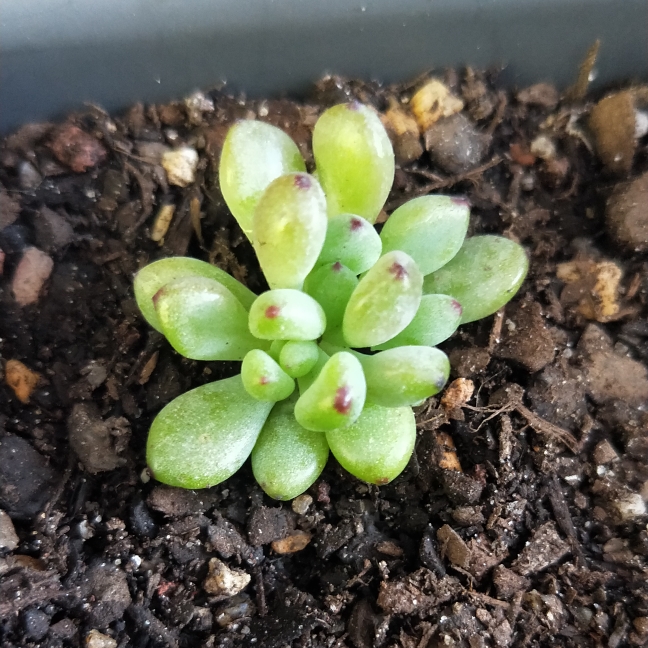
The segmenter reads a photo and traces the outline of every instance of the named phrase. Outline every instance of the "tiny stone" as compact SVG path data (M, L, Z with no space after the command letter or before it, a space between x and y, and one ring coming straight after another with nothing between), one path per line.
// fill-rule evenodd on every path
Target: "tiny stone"
M29 609L24 612L22 618L25 635L30 639L37 641L43 639L49 630L50 618L46 613L38 609Z
M186 187L195 181L195 172L197 168L199 158L196 150L189 147L184 147L164 153L162 157L162 165L166 172L169 183L175 185L182 187Z
M36 242L39 247L48 252L56 251L70 244L74 239L74 233L73 229L66 219L58 213L46 207L42 207L37 215L33 220L34 227L36 232Z
M117 641L109 636L103 634L94 628L86 635L85 642L86 648L117 648Z
M67 123L57 129L49 145L58 161L68 166L76 173L82 173L100 163L107 155L107 151L97 139L73 124Z
M626 90L606 96L591 109L588 125L593 133L597 152L606 169L614 173L626 173L630 171L632 164L636 146L635 132L636 124L634 97L632 91Z
M648 636L648 617L638 617L633 620L633 625L638 635L642 638Z
M215 610L214 614L214 618L216 622L221 628L225 628L233 622L241 618L252 617L255 612L255 608L249 597L245 594L241 594L230 599L220 607Z
M5 369L5 382L14 392L15 396L23 403L28 403L32 393L40 381L40 374L31 370L21 362L15 359L11 359L6 362Z
M312 538L312 535L306 532L298 530L292 534L280 540L273 541L271 544L272 549L279 554L285 554L294 553L303 550L310 542Z
M35 450L27 440L14 435L8 435L0 439L0 506L14 519L24 520L33 518L41 509L53 494L53 489L58 477L55 471L51 467L45 457Z
M596 445L593 454L594 461L599 465L606 464L618 459L619 456L608 440L603 440Z
M19 176L19 182L22 189L27 190L31 190L37 188L42 181L42 177L36 168L28 161L25 160L20 163L18 170Z
M0 509L0 550L5 550L12 551L16 549L19 543L19 539L16 533L12 520L7 513Z
M38 299L42 289L45 283L51 274L54 263L51 257L35 247L28 247L25 251L15 271L12 283L12 290L17 303L21 306L26 306L35 303Z
M226 564L217 558L212 558L209 563L209 572L204 584L204 588L207 593L217 597L221 600L235 595L242 591L249 583L251 579L250 575L242 570L229 568Z
M637 517L640 517L646 514L646 505L641 496L635 492L621 497L611 503L613 507L620 517L622 521L630 521Z
M69 640L73 638L77 631L75 624L69 618L64 618L54 624L50 627L50 633L54 636L64 640Z
M486 153L490 141L490 137L480 132L468 118L461 112L448 117L442 118L424 133L425 145L434 163L446 172L452 174L456 174L468 171L478 165Z
M310 495L306 494L302 494L294 499L292 502L291 507L294 512L299 515L305 515L307 512L313 501L313 499Z
M648 212L645 207L648 196L648 172L627 183L620 183L614 190L607 201L606 210L606 225L615 240L623 246L639 252L648 250Z

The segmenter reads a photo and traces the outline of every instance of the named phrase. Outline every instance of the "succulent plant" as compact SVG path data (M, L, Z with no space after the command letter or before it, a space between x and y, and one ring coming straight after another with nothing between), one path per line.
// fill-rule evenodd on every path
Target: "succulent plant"
M354 102L325 110L313 129L313 149L317 172L309 174L294 142L281 130L259 121L241 121L231 128L224 143L219 170L220 187L230 210L253 245L270 289L258 296L222 270L194 258L165 258L142 268L134 278L135 295L142 314L153 327L162 332L175 350L190 359L242 361L241 375L204 385L179 396L160 411L150 429L146 459L155 478L174 487L201 488L218 484L236 472L251 454L253 475L268 495L279 500L297 497L318 478L331 451L342 466L359 479L376 484L389 483L404 469L413 451L416 431L413 407L442 390L451 371L447 356L434 346L451 336L459 325L494 313L517 292L529 265L522 247L496 235L466 238L470 205L460 198L437 195L415 198L392 213L379 234L374 226L394 179L394 157L390 141L374 110Z

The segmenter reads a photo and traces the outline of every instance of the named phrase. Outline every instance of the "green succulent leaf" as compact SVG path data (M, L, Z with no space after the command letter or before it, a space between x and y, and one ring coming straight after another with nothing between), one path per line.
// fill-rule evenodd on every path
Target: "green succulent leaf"
M319 375L322 369L332 354L327 353L318 346L318 358L312 369L307 374L297 379L300 394L303 394L315 381Z
M168 485L191 489L206 488L222 482L238 470L250 454L272 407L271 403L259 401L248 395L239 376L200 386L178 397L162 409L153 422L147 442L147 462L155 479Z
M325 435L312 433L306 430L295 420L292 402L277 403L273 409L260 434L251 456L253 474L262 489L271 497L278 500L288 500L300 495L314 483L325 467L329 454L329 450Z
M310 296L300 291L291 289L274 289L261 294L254 302L249 313L249 327L252 334L257 338L271 340L314 340L321 336L326 327L326 316L321 306Z
M268 351L268 353L275 361L279 362L280 354L283 347L287 341L285 340L273 340L270 344Z
M377 114L371 109L357 102L333 106L322 114L315 125L312 143L319 179L326 194L329 218L344 213L356 214L374 223L387 198L393 182L395 165L393 149L388 136Z
M450 364L446 354L438 349L426 346L403 346L384 351L371 356L363 356L361 360L367 384L367 400L385 407L401 407L407 405L414 405L438 393L446 384L450 371Z
M312 271L306 279L304 286L305 292L313 297L322 307L325 312L328 330L341 327L345 310L351 295L359 283L356 275L348 268L339 262L333 262L319 267Z
M279 359L280 365L287 374L294 378L299 378L304 376L310 372L317 363L319 356L319 352L317 344L313 341L287 341L283 346L280 352Z
M380 235L384 251L401 250L410 255L416 262L423 275L433 272L448 263L458 252L465 238L469 221L470 211L468 202L464 199L438 195L418 197L409 201L394 211L384 225Z
M416 427L414 414L411 407L386 408L367 401L361 415L354 424L347 428L328 431L326 435L331 451L339 463L351 474L366 482L379 485L387 484L400 474L407 464L413 452L416 436Z
M241 376L244 387L251 396L261 401L276 402L288 398L293 392L295 388L294 380L285 372L269 354L259 349L251 350L244 358L241 369Z
M382 256L378 261L362 278L350 298L343 319L343 330L344 338L349 346L360 348L382 344L402 331L413 319L419 307L422 294L423 277L414 260L404 252L392 251Z
M219 169L219 177L221 192L231 212L248 238L252 239L253 219L254 211L263 193L271 182L277 178L288 173L305 171L305 163L296 145L288 135L278 128L260 121L246 120L237 123L228 132L222 150Z
M340 352L333 355L325 364L312 384L302 393L295 406L295 418L305 429L317 432L323 432L350 425L359 417L365 403L366 385L363 370L359 360L349 352Z
M463 309L457 300L448 295L432 294L424 294L417 312L410 324L397 335L383 344L374 346L371 350L383 350L403 346L417 345L434 347L447 339L455 332L461 321Z
M165 337L176 351L185 357L197 360L241 360L249 350L268 344L253 337L247 329L248 313L231 292L216 280L198 276L191 276L175 280L163 286L152 298L158 319Z
M381 255L382 247L381 237L370 222L359 216L352 214L340 214L329 219L324 245L317 263L322 264L331 264L339 261L357 275L366 271L374 265Z
M227 273L219 268L203 261L188 257L172 257L158 260L144 267L134 277L134 291L137 304L148 323L159 332L163 332L153 302L153 297L164 285L181 278L194 276L212 279L219 282L234 295L247 311L257 297L254 293Z
M528 259L522 246L504 237L485 235L467 239L458 253L448 264L425 278L424 289L426 293L439 293L452 296L461 304L463 311L461 320L462 324L478 320L494 313L511 299L519 289L528 271Z
M295 173L282 176L276 179L269 185L259 201L254 213L252 241L263 272L271 288L286 288L301 289L304 280L315 264L324 244L327 226L326 201L323 191L315 178L307 173Z

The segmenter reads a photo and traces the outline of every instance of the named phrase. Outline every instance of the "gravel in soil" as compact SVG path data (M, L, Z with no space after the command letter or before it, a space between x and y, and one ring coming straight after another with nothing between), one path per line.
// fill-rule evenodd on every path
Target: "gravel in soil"
M438 646L648 646L648 413L648 267L646 249L648 147L641 117L647 94L643 86L577 100L563 99L552 85L540 84L516 92L500 87L495 73L450 70L390 88L331 77L319 82L306 100L247 100L220 89L166 105L136 106L115 117L93 107L58 124L28 124L0 144L0 347L3 375L0 397L0 642L2 646L97 647L432 648ZM474 207L470 233L501 233L524 244L532 261L529 276L514 301L492 318L463 327L443 347L453 360L453 382L445 393L419 407L417 450L403 474L387 487L373 488L350 477L332 460L311 490L290 504L270 501L253 481L249 464L224 484L204 491L184 491L156 484L145 469L146 430L159 409L184 390L236 373L237 363L202 363L181 358L140 317L131 292L134 271L158 257L189 254L219 265L257 292L266 288L250 247L222 201L215 171L227 128L238 118L259 118L288 131L312 168L310 137L317 116L325 107L353 99L368 103L380 113L394 142L398 162L395 184L382 217L409 198L437 191L466 196Z

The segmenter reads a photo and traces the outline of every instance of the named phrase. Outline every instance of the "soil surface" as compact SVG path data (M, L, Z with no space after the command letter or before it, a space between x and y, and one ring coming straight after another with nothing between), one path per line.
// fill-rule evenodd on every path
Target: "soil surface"
M518 91L500 88L496 73L448 72L392 88L328 77L304 100L249 101L220 89L167 105L134 107L117 117L92 107L58 124L30 124L4 140L0 148L0 349L3 373L0 394L0 642L1 646L157 647L432 648L443 646L636 646L648 644L648 375L648 159L643 88L584 98L578 88L566 97L545 83ZM418 444L405 473L384 488L370 487L349 476L333 459L308 493L292 502L272 502L255 484L248 464L227 482L205 491L184 491L159 485L146 472L144 451L148 427L160 408L187 389L237 372L237 363L194 362L180 357L138 314L131 283L135 270L158 257L189 254L219 265L258 292L266 288L252 250L222 201L215 172L226 129L238 118L258 118L283 128L296 140L309 165L311 129L324 107L353 99L372 105L382 114L394 142L399 167L384 217L407 198L434 192L467 196L473 207L471 233L501 233L524 244L531 260L529 276L515 299L494 317L461 328L442 348L451 356L454 374L447 390L418 409ZM182 146L198 151L198 164L174 173L162 167L164 153ZM411 99L422 86L432 100Z

